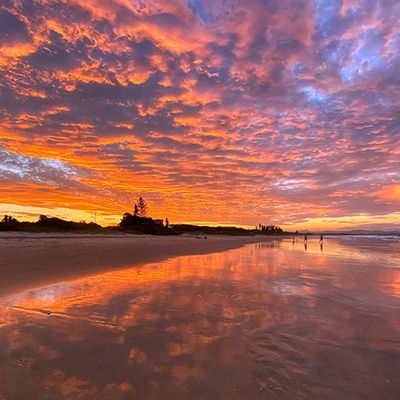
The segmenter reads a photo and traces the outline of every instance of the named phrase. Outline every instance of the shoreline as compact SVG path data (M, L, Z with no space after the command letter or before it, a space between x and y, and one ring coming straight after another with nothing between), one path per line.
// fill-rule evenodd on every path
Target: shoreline
M156 262L160 262L173 257L213 253L238 248L250 243L270 241L284 238L284 236L210 236L206 239L201 239L191 236L162 236L140 235L119 236L115 235L63 235L24 234L22 235L0 235L0 297L9 295L36 287L65 280L70 280L110 270L136 266Z

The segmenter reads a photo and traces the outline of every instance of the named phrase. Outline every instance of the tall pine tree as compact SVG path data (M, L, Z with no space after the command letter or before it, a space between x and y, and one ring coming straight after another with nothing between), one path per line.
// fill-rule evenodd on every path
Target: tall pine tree
M138 200L137 206L138 208L138 216L143 218L147 216L147 205L145 201L141 196Z

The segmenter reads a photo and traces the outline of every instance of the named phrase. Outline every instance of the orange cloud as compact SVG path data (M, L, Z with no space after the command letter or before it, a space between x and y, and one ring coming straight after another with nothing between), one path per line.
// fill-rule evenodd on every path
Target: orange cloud
M172 222L202 222L254 225L260 222L302 226L332 226L349 217L352 225L361 224L358 215L376 222L376 215L391 216L398 211L399 189L399 110L397 72L398 58L396 28L398 14L377 1L377 13L363 13L358 1L346 1L339 7L323 8L305 2L187 1L76 0L68 3L37 1L35 9L11 3L0 8L0 48L0 176L2 209L23 215L25 208L27 219L47 209L59 215L89 218L96 209L103 224L118 221L120 215L131 208L133 200L140 195L146 198L155 217L169 217Z

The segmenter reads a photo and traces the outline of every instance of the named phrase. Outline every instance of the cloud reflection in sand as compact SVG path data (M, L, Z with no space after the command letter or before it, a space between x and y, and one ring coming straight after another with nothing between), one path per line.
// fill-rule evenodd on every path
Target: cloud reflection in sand
M0 393L4 398L99 399L129 399L135 397L145 399L230 398L300 398L355 399L368 394L394 396L400 389L395 376L400 357L399 334L399 265L394 265L393 259L382 256L376 265L378 254L372 242L368 253L368 242L327 239L322 253L312 239L306 253L301 242L293 244L290 240L271 244L249 245L241 249L208 255L181 257L161 263L110 272L32 290L2 299L0 326Z

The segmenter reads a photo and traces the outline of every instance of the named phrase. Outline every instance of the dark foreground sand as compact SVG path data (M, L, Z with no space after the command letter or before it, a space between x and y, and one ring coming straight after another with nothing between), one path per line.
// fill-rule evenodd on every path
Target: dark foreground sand
M217 236L208 237L208 239L200 239L190 236L150 236L126 235L122 236L110 235L87 235L27 234L3 233L0 237L0 296L61 280L71 279L102 271L164 260L171 257L186 255L203 254L227 250L240 247L244 244L262 240L270 240L270 238L264 238Z

